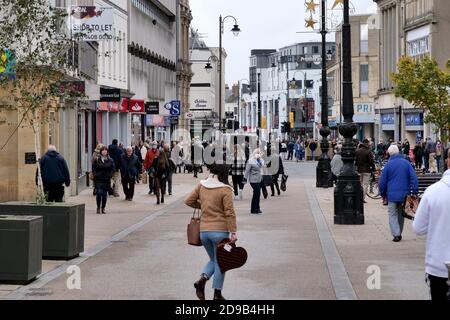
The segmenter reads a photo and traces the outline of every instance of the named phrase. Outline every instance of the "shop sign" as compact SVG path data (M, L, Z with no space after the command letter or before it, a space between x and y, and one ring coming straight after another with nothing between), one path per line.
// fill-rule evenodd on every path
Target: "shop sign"
M159 115L153 115L147 114L146 117L146 126L159 127L166 127L170 126L171 122L171 119L172 118Z
M120 102L121 100L121 98L120 89L114 89L100 88L100 101L103 102Z
M119 112L128 112L129 99L125 98L122 98L119 108Z
M373 103L355 103L354 108L354 117L353 119L355 123L375 123L375 108Z
M157 115L159 115L159 102L147 102L145 105L145 110L146 114Z
M180 114L181 108L181 104L179 100L173 100L169 102L164 104L161 108L160 106L159 114L161 115L168 116L179 116Z
M130 99L128 108L129 112L136 113L144 113L145 111L145 105L144 100L136 100Z
M391 125L395 124L395 114L393 113L388 113L384 114L381 114L381 124L386 125Z
M405 116L405 120L406 126L423 126L423 114L421 113L406 113Z
M91 41L112 40L114 35L114 29L113 31L114 22L113 7L89 6L71 6L69 15L70 21L71 31L74 38L79 41Z

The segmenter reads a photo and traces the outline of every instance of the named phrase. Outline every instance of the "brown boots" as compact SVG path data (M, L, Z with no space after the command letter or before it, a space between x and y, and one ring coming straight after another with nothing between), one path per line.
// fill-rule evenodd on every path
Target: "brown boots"
M196 294L199 300L205 300L205 287L206 283L209 279L206 274L202 274L199 280L193 284L196 290Z
M222 295L221 290L215 289L214 292L214 300L226 300Z

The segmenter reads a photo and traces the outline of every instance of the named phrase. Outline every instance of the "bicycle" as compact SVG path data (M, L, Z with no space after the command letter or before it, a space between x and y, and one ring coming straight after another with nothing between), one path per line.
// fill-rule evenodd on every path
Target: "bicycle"
M366 194L369 198L377 200L382 198L380 193L379 186L379 181L381 174L382 168L379 168L372 174Z

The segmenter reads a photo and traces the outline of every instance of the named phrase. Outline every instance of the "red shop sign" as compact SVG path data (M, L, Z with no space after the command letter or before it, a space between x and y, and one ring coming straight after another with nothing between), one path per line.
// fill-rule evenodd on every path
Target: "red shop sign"
M109 111L109 103L107 102L97 102L97 111Z
M122 98L119 108L119 112L128 112L129 101L130 100L126 98Z
M119 112L119 108L120 106L119 102L109 102L110 110L112 112Z
M144 113L145 111L145 105L144 100L129 100L129 109L128 107L129 112L136 113Z

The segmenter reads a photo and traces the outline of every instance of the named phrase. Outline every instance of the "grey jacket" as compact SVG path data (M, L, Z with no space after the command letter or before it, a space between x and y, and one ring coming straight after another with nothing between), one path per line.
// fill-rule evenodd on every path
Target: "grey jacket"
M262 180L262 170L264 166L264 162L261 158L262 167L259 167L256 161L256 159L250 159L247 163L244 176L246 176L245 177L249 183L260 183Z

